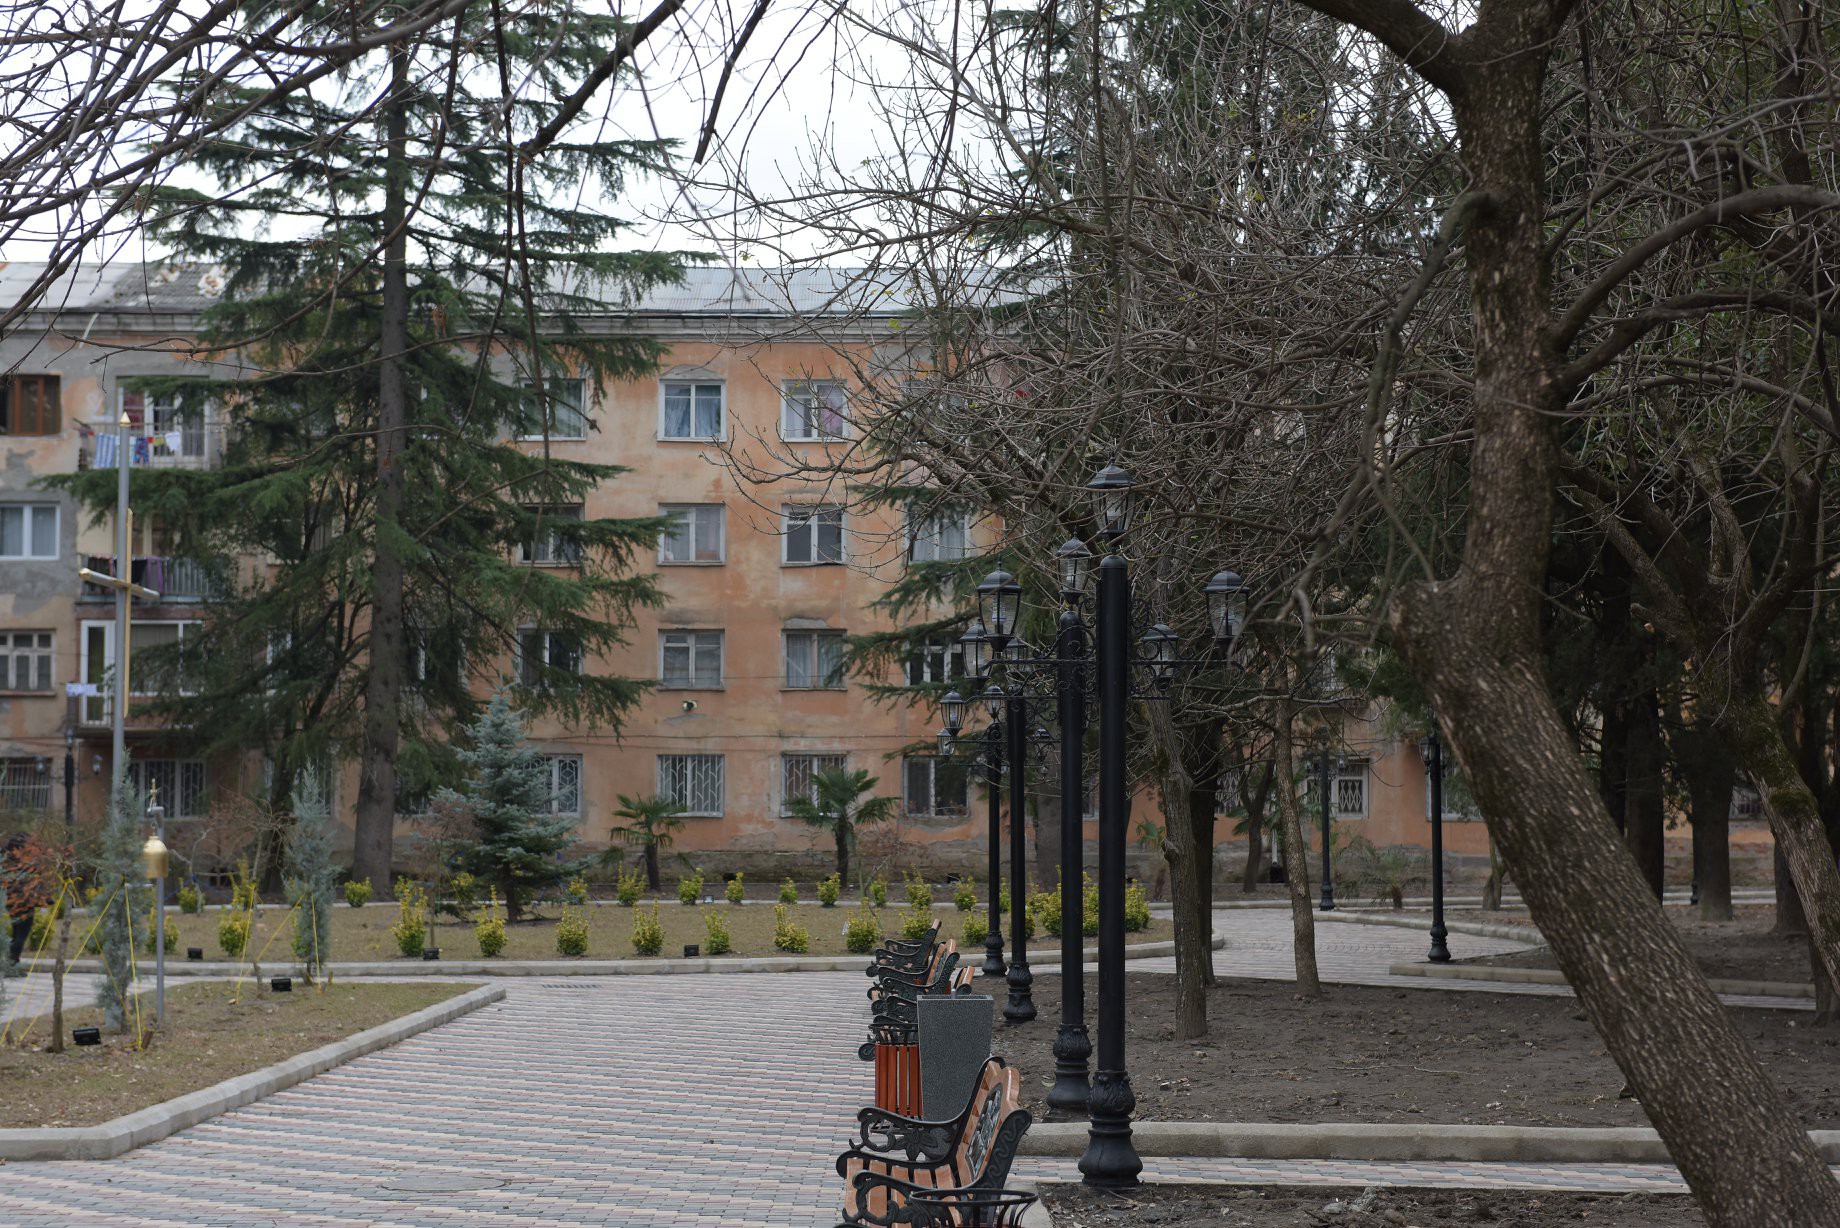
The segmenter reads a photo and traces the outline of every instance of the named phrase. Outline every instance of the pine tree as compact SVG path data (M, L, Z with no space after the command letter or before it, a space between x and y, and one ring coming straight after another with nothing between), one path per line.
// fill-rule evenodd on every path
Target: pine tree
M117 1033L125 1031L132 1013L135 929L146 923L152 911L152 890L145 877L141 854L144 842L145 800L132 786L124 783L115 793L107 815L95 866L96 896L90 913L100 965L95 981L96 996L107 1027Z
M506 903L508 918L515 923L537 890L562 883L586 867L586 859L564 860L562 855L574 844L574 818L550 813L550 778L545 758L525 744L523 723L504 692L499 692L471 729L471 747L459 753L471 773L461 797L475 822L474 839L460 850L456 867L495 887Z
M642 688L590 668L596 655L622 642L634 608L661 600L634 560L655 542L659 521L581 517L583 499L623 471L552 456L548 440L591 430L595 388L654 370L662 347L590 319L648 286L678 278L684 258L667 252L613 253L624 226L588 204L665 159L666 145L592 137L562 142L526 165L515 143L547 122L629 26L624 18L532 3L466 6L452 22L392 47L318 89L264 102L257 87L222 86L186 105L249 112L194 152L189 167L216 189L168 186L138 202L150 233L184 258L221 263L225 292L203 316L202 339L219 356L203 380L143 380L147 392L218 407L226 422L226 457L216 470L134 472L134 503L175 534L181 554L210 560L230 584L242 558L268 559L177 654L150 652L136 668L185 676L151 711L196 734L196 754L262 749L277 765L275 802L298 770L344 748L361 756L353 875L388 882L396 804L458 774L447 744L478 712L475 683L499 684L511 656L518 706L588 728L617 725ZM112 476L87 474L69 481L93 507L112 503ZM350 22L349 5L322 3L308 22ZM570 566L531 568L518 559L525 552Z
M331 927L336 869L333 862L328 799L321 774L312 770L301 772L292 794L293 825L287 843L288 876L286 882L287 899L294 911L294 951L309 982L323 973L331 954Z

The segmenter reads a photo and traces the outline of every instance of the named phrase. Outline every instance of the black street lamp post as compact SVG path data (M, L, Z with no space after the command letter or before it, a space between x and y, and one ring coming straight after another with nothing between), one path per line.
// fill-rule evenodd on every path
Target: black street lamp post
M1003 731L999 722L992 719L985 729L985 759L988 805L988 857L989 861L988 924L985 942L985 959L980 972L985 976L1000 977L1006 975L1001 926L1001 784L1003 769Z
M1010 801L1011 956L1007 973L1009 996L1003 1011L1007 1023L1014 1026L1037 1018L1037 1010L1032 998L1032 978L1027 955L1027 887L1025 879L1026 853L1026 771L1029 729L1027 722L1027 709L1020 682L1012 680L1007 704L1008 754Z
M1443 771L1441 741L1434 721L1420 747L1427 773L1430 805L1433 917L1430 931L1431 945L1427 961L1435 963L1451 962L1444 911L1443 807L1442 784Z
M1331 848L1332 778L1332 756L1325 743L1318 755L1319 782L1321 797L1321 888L1319 910L1326 912L1336 909L1333 884Z
M1085 629L1076 603L1085 589L1085 561L1091 556L1082 543L1074 542L1080 562L1077 577L1063 571L1062 589L1069 604L1060 617L1056 651L1057 697L1061 744L1060 818L1061 860L1061 1018L1054 1042L1055 1082L1045 1097L1049 1107L1067 1114L1086 1114L1090 1089L1088 1063L1093 1050L1084 1019L1083 926L1076 921L1083 916L1084 770L1083 758L1085 723ZM1062 547L1062 560L1069 557L1069 546Z

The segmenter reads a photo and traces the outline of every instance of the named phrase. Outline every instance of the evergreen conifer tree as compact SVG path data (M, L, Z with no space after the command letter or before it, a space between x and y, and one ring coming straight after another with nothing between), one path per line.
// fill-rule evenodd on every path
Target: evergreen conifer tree
M501 24L492 5L474 4L313 90L265 100L262 85L220 85L185 104L223 112L228 126L193 152L189 167L213 187L164 186L138 203L150 234L182 258L221 264L224 292L202 318L203 378L142 380L146 393L176 403L188 424L214 405L227 441L219 468L134 472L134 504L173 535L181 554L210 561L233 593L177 652L149 651L135 669L185 678L149 709L196 736L195 754L261 749L277 764L274 803L298 770L344 749L360 756L353 876L387 883L397 804L457 775L447 744L478 712L474 682L510 683L521 707L588 728L617 725L642 688L590 667L598 653L622 642L634 607L658 602L658 590L632 563L655 542L659 521L587 517L583 498L622 471L553 455L549 441L591 433L600 386L654 370L661 345L606 326L605 316L648 286L679 278L684 258L667 252L611 252L624 226L596 208L630 174L660 165L665 145L584 135L526 163L516 143L551 121L631 25L616 14L527 3ZM113 504L112 475L88 473L68 481L93 508ZM325 2L308 21L350 22L350 6Z
M516 921L537 890L559 884L585 868L586 859L564 859L562 855L573 845L576 820L571 816L550 814L550 774L545 758L525 744L522 720L501 691L471 728L471 747L459 752L471 775L461 795L475 822L474 840L462 847L457 860L459 869L472 873L480 882L495 885L506 906L509 920Z
M133 945L138 927L146 924L152 910L152 889L145 877L141 855L144 839L145 801L132 785L124 784L113 796L100 841L95 868L96 895L92 906L91 923L95 928L95 945L101 965L95 977L96 996L109 1030L124 1032L131 1017L134 976Z
M309 769L298 776L292 795L293 826L288 837L286 895L294 913L294 949L306 978L311 981L322 974L331 954L331 927L336 869L333 862L328 800L321 773Z

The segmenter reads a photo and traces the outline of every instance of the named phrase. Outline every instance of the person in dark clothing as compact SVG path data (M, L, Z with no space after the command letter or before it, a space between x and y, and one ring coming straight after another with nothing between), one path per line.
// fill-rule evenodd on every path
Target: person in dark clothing
M0 847L0 891L4 891L7 912L10 922L9 964L16 967L19 963L30 933L38 901L30 886L28 868L25 863L27 840L22 833L13 833Z

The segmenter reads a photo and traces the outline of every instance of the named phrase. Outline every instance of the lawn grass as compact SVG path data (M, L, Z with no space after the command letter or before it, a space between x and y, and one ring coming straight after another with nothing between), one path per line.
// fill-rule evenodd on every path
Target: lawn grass
M246 979L239 986L225 980L167 985L165 1022L150 1032L145 1049L135 1049L132 1034L117 1036L104 1031L101 1046L75 1047L68 1042L64 1054L47 1053L49 1015L26 1031L25 1021L14 1021L12 1041L0 1047L0 1128L72 1127L98 1124L276 1063L462 994L476 985L433 982L398 984L335 982L322 988L297 983L294 992L277 994ZM100 1011L91 1007L66 1012L66 1027L99 1026ZM139 997L144 1027L153 1028L151 990Z
M674 896L658 901L658 917L664 931L663 957L681 956L685 944L697 944L702 955L709 955L707 915L717 913L730 932L732 957L775 956L775 910L769 903L681 905ZM390 929L398 914L394 904L352 908L341 903L333 914L330 959L337 961L404 960ZM631 940L636 910L606 901L586 906L590 932L586 959L636 959ZM856 908L805 903L789 906L789 918L808 929L812 956L847 955L842 932L846 919L856 914ZM546 904L537 910L541 919L508 926L503 959L557 959L554 925L562 909ZM259 909L250 950L267 967L283 968L291 961L291 920L283 909ZM217 942L219 909L196 915L168 914L179 923L179 950L168 956L182 958L186 947L202 947L207 960L227 959ZM481 958L471 925L443 916L435 927L430 941L447 960ZM933 910L942 921L942 938L962 940L964 919L984 912L964 913L948 907ZM1147 930L1128 936L1132 943L1162 941L1173 936L1168 918L1153 918ZM876 911L884 936L899 936L903 909L891 907ZM1030 949L1058 953L1059 939L1038 937ZM638 907L649 915L651 900Z

